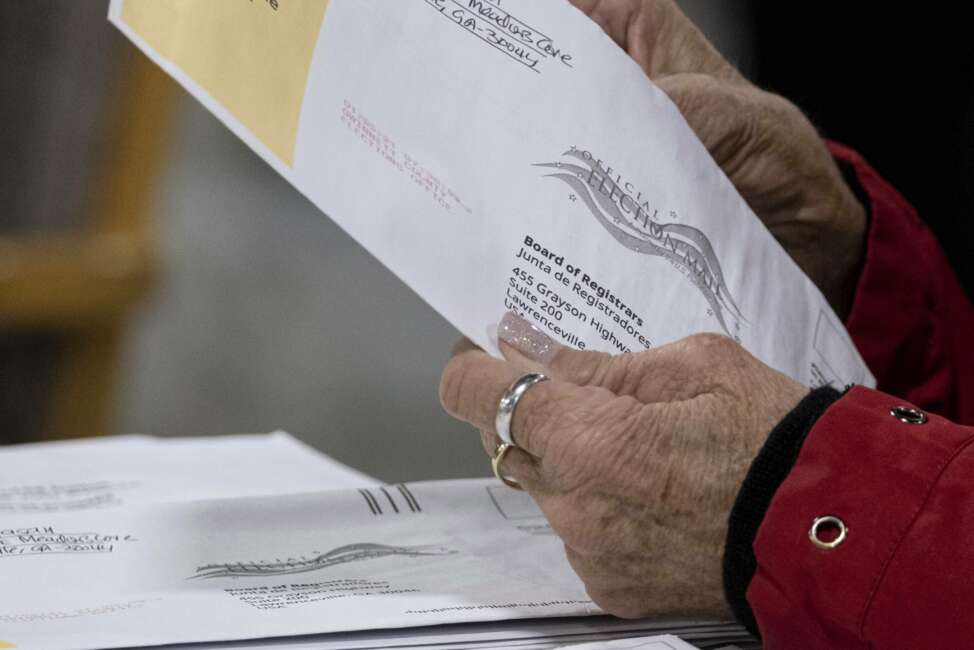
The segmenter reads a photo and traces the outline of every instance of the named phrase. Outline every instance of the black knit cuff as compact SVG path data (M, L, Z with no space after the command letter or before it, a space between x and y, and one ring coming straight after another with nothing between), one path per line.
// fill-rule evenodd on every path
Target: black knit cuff
M727 538L723 563L723 580L726 598L736 618L754 635L759 635L755 617L746 598L747 589L756 569L756 561L753 544L773 496L792 470L806 437L820 416L844 394L827 385L812 391L772 430L749 470L735 501L729 517Z

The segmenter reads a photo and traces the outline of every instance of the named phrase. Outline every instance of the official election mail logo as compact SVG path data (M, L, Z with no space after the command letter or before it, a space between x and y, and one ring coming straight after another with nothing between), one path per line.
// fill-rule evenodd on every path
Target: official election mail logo
M710 306L710 311L727 334L732 335L727 322L729 316L745 320L726 285L720 264L708 237L701 230L685 224L660 222L658 213L631 182L625 180L589 152L573 147L562 155L572 161L565 162L540 163L535 166L558 170L545 176L560 179L574 191L569 197L574 201L581 200L598 222L622 245L637 253L665 258L681 271L701 293Z
M288 575L317 571L338 565L363 562L388 557L423 557L453 555L458 551L446 547L431 545L407 546L395 546L373 543L356 543L339 547L326 552L316 552L311 556L292 557L285 560L280 559L218 563L197 567L195 574L186 579L243 578Z

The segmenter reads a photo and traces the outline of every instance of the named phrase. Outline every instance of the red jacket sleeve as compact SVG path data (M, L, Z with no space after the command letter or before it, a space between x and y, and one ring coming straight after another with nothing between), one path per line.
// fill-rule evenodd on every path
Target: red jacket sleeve
M777 427L751 469L732 512L725 563L729 600L740 618L760 630L766 648L939 649L974 647L974 428L961 425L974 423L974 311L936 241L906 201L853 151L832 143L830 148L868 208L870 219L864 264L846 327L877 379L879 391L856 387L843 396L831 389L816 391ZM830 550L815 544L809 535L815 519L834 516L848 529L842 542ZM926 410L924 423L904 422L890 412L901 404ZM735 584L746 584L746 597L733 598Z
M925 424L908 424L891 415L891 409L904 403L900 399L864 388L854 388L822 414L805 440L793 469L774 495L753 545L758 565L746 593L767 649L958 649L974 647L974 430L931 414ZM824 516L836 516L848 528L845 540L830 551L817 547L808 536L814 520Z
M877 379L878 389L910 401L928 410L963 424L974 424L974 310L936 240L906 200L877 174L856 152L831 142L831 151L859 192L870 216L864 263L854 300L846 325L858 349Z

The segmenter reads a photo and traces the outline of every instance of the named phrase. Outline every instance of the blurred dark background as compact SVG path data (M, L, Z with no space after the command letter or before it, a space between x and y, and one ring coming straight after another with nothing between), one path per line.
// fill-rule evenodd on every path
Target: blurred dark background
M388 481L484 475L489 471L475 434L441 414L436 397L438 377L456 332L137 52L107 22L104 0L0 0L0 284L0 444L71 436L122 433L193 435L287 429L321 450ZM825 135L859 150L912 201L943 245L970 294L974 288L974 206L971 193L974 62L962 4L925 7L857 3L682 0L681 4L724 54L760 85L780 92L802 106Z
M826 136L856 148L909 199L936 234L970 295L974 295L974 124L974 51L963 4L943 3L921 7L907 3L774 2L757 0L752 5L755 68L752 78L765 87L785 95L801 106Z

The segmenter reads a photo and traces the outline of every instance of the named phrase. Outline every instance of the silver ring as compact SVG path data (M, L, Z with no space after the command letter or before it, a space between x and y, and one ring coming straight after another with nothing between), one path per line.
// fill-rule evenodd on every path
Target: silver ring
M497 434L503 442L514 446L518 445L513 438L510 428L516 406L528 389L538 383L548 380L548 377L540 373L530 373L521 377L511 384L500 399L495 420L495 427Z

